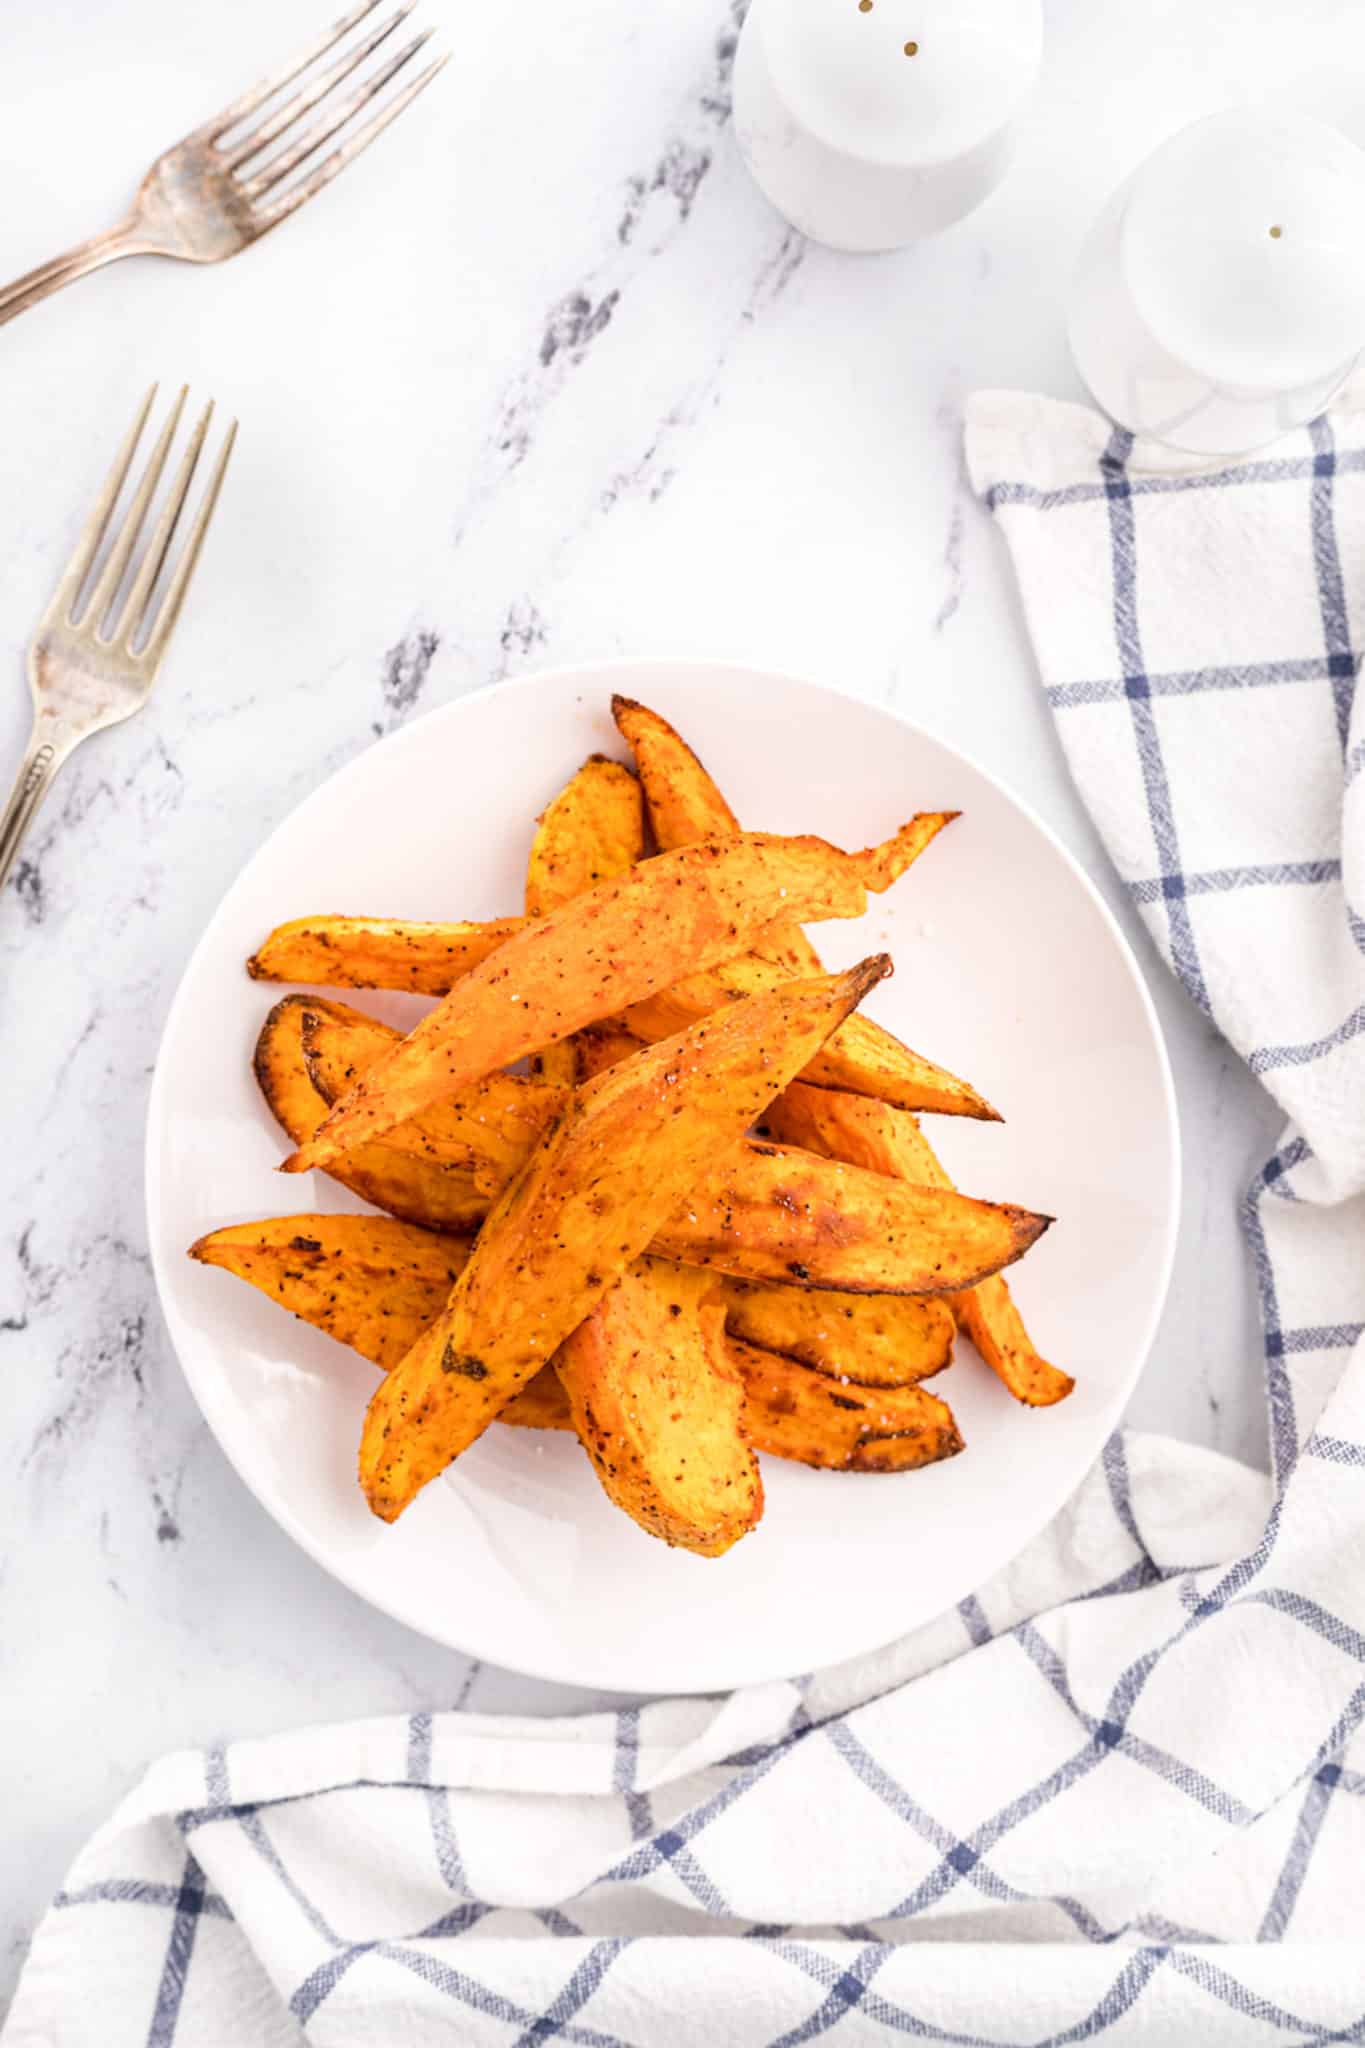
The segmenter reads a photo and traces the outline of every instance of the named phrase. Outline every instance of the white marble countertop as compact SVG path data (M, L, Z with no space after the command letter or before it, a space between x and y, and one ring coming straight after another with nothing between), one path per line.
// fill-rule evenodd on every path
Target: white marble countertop
M365 1607L300 1554L249 1498L199 1419L162 1327L145 1254L141 1158L146 1097L163 1017L194 938L243 861L301 796L380 733L476 685L541 664L623 652L729 656L790 668L891 703L980 759L1046 816L1106 891L1150 976L1175 1065L1186 1147L1183 1234L1170 1304L1131 1418L1257 1460L1263 1454L1262 1386L1235 1197L1273 1134L1270 1106L1171 984L1118 892L1071 788L1038 689L1002 547L959 472L960 402L983 383L1075 394L1059 310L1080 234L1119 175L1168 132L1239 95L1276 90L1365 126L1365 108L1337 104L1362 38L1351 0L1050 0L1046 73L1012 177L978 215L941 239L891 259L838 258L789 234L751 186L727 133L727 74L741 0L532 0L516 10L423 0L456 56L437 88L328 195L254 252L215 271L129 262L90 279L0 332L0 540L5 558L0 764L17 761L26 729L21 653L133 401L152 376L187 380L242 418L241 440L215 531L163 682L145 714L86 748L66 772L0 905L6 1173L0 1186L0 1351L7 1395L0 1435L0 1714L5 1842L0 1861L0 1997L38 1912L82 1840L158 1752L320 1719L452 1703L546 1711L578 1700L436 1648ZM51 0L10 14L0 34L0 272L14 275L113 218L151 154L318 28L322 0L248 0L208 13L166 0Z

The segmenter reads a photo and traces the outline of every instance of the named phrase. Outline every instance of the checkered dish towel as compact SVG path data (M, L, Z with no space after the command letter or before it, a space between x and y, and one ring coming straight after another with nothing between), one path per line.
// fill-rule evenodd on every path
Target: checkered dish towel
M299 1734L161 1762L82 1854L38 1934L5 2038L9 2048L570 2043L586 2048L769 2048L815 2040L1003 2044L1365 2041L1365 959L1365 716L1355 702L1356 648L1365 646L1365 415L1352 405L1252 462L1199 469L1116 434L1086 410L992 393L970 408L969 465L1012 547L1042 671L1074 773L1153 937L1190 994L1276 1096L1289 1125L1242 1211L1262 1304L1274 1482L1201 1450L1151 1437L1121 1436L1046 1536L976 1598L880 1654L802 1681L570 1721L512 1721L441 1712Z

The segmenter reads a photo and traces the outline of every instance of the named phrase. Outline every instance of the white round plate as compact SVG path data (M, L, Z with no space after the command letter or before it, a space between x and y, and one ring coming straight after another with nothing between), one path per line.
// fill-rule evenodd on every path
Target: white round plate
M318 1561L377 1606L441 1642L540 1677L626 1692L710 1691L809 1671L881 1645L947 1608L1003 1567L1060 1507L1100 1451L1142 1367L1167 1286L1178 1211L1178 1140L1169 1070L1150 1001L1124 939L1085 876L1042 825L969 761L887 712L783 676L696 662L616 662L546 673L462 699L378 743L302 803L245 868L204 933L169 1013L150 1102L147 1175L151 1246L165 1314L189 1382L224 1451L270 1513ZM821 926L820 945L834 967L886 947L897 967L868 1008L916 1048L974 1081L1005 1113L1003 1126L935 1118L933 1140L968 1193L1017 1200L1058 1220L1010 1280L1041 1349L1078 1378L1074 1396L1047 1412L1019 1408L966 1346L935 1388L951 1402L968 1445L962 1456L920 1472L893 1476L834 1475L764 1459L767 1511L759 1528L721 1560L703 1560L652 1541L607 1501L575 1440L494 1426L390 1528L369 1514L356 1483L356 1448L374 1369L230 1275L188 1262L184 1251L202 1232L264 1215L358 1206L322 1174L290 1180L272 1172L287 1146L255 1088L250 1053L275 990L248 980L242 962L274 923L315 911L477 919L518 909L533 818L588 753L623 753L608 711L613 689L658 707L699 750L744 822L778 832L814 831L851 848L881 839L917 809L959 807L964 815L861 922ZM397 1021L418 1011L415 999L364 995L351 999Z

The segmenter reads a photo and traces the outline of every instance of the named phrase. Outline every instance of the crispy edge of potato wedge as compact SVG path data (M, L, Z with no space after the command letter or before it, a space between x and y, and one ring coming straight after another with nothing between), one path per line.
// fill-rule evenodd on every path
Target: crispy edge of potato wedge
M388 1371L421 1333L431 1303L439 1314L452 1272L457 1272L469 1256L470 1244L388 1218L327 1213L264 1219L211 1231L191 1246L188 1256L244 1280L289 1312ZM498 1418L509 1425L574 1432L570 1404L554 1365L547 1365L525 1385ZM762 1415L762 1373L772 1370L757 1347L749 1346L754 1391L746 1396L751 1442L782 1457L786 1439L780 1426L765 1427ZM831 1441L815 1445L815 1463L838 1464L848 1438L847 1411L815 1405L812 1415Z
M645 857L644 797L637 776L625 765L599 753L589 757L539 816L528 862L524 907L528 918L541 918L600 883L627 872Z
M802 1078L812 1084L892 1102L900 1108L1000 1122L999 1112L970 1084L909 1048L870 1018L854 1014L810 1062ZM752 954L687 979L627 1009L619 1020L626 1030L645 1040L668 1034L748 993L782 984L786 973L771 962Z
M319 915L292 920L275 927L245 966L253 979L321 986L395 990L426 995L442 996L461 977L488 958L523 927L523 918L509 917L480 922L420 922L337 915Z
M917 1384L951 1365L956 1324L948 1297L893 1295L862 1295L761 1284L722 1274L717 1279L725 1305L728 1336L788 1356L833 1379L850 1379L865 1386L892 1387Z
M547 1078L497 1073L484 1078L391 1131L373 1150L403 1154L467 1175L488 1204L522 1166L543 1132L567 1107L570 1089ZM302 1053L310 1082L325 1105L335 1101L402 1036L395 1029L338 1003L323 1005L306 997L301 1026Z
M865 1099L807 1087L797 1081L769 1108L764 1126L792 1142L924 1185L948 1189L954 1185L912 1116ZM1075 1379L1049 1363L1036 1349L1004 1279L997 1272L950 1298L957 1323L1010 1393L1027 1407L1049 1407L1072 1393Z
M659 1255L770 1285L800 1285L867 1295L932 1293L942 1284L932 1265L941 1256L945 1220L982 1227L981 1206L955 1193L936 1205L907 1196L883 1176L861 1174L829 1156L825 1148L805 1153L744 1142L722 1164L708 1167L675 1214L662 1225L650 1248ZM567 1105L567 1094L549 1085L513 1076L492 1076L390 1133L368 1152L393 1165L410 1149L418 1166L448 1162L469 1174L486 1201L496 1199L529 1156L539 1136ZM350 1071L363 1071L392 1039L392 1029L338 1003L310 1009L316 998L291 998L304 1004L302 1038L309 1073L323 1096L331 1093ZM582 1034L589 1067L602 1057L601 1071L644 1049L638 1041L612 1037L609 1061L600 1034ZM988 1270L990 1256L1017 1257L1016 1238L999 1235L975 1268L957 1261L951 1285L961 1285L969 1272ZM418 1223L429 1222L414 1188L406 1188L403 1213ZM386 1207L379 1189L369 1198Z
M468 1175L449 1165L377 1143L342 1156L328 1167L329 1176L364 1200L408 1222L456 1233L476 1229L488 1210L488 1198ZM305 1142L327 1113L327 1105L310 1078L302 1050L303 1018L310 1012L376 1024L348 1006L314 995L290 994L277 1001L264 1021L253 1054L253 1067L261 1092L276 1120L296 1144Z
M690 746L667 720L649 707L617 693L612 700L612 715L636 762L656 842L662 850L739 831L741 827L718 785ZM797 923L784 919L764 933L754 948L792 976L808 976L822 971L818 954Z
M498 953L465 976L397 1047L335 1105L319 1131L283 1163L285 1171L302 1171L383 1136L387 1130L466 1085L739 951L786 908L811 917L859 916L866 903L866 876L885 889L949 819L941 814L921 814L883 845L851 855L817 839L755 835L689 846L638 864L523 927Z
M919 1386L873 1388L834 1382L795 1360L730 1339L727 1347L744 1380L750 1440L759 1448L807 1465L844 1471L889 1472L914 1469L949 1458L965 1447L952 1412L944 1401Z
M1018 1260L1047 1228L1051 1219L1011 1204L982 1202L949 1189L914 1186L855 1165L806 1152L752 1141L715 1165L694 1185L690 1200L657 1230L651 1249L664 1256L767 1282L861 1294L937 1295L955 1292ZM801 1253L791 1256L799 1225Z
M419 1331L438 1316L470 1254L471 1240L441 1235L389 1217L351 1214L302 1214L219 1228L201 1237L188 1251L193 1260L231 1272L276 1300L291 1313L387 1371L398 1363Z
M367 1414L360 1456L361 1485L376 1515L391 1521L456 1457L584 1319L687 1194L704 1162L732 1146L828 1032L891 968L886 956L875 956L846 973L759 996L635 1056L582 1088L494 1209L440 1319L377 1389Z
M623 873L643 859L646 843L644 801L637 777L627 767L599 753L589 757L540 815L530 851L525 888L526 917L540 918L601 882ZM578 1062L573 1040L560 1040L531 1055L530 1073L563 1085L574 1086L578 1078Z
M589 1317L562 1342L554 1361L575 1427L607 1496L646 1532L670 1545L710 1557L722 1555L759 1522L764 1495L756 1458L744 1435L745 1386L725 1347L723 1310L708 1274L643 1259L626 1271Z

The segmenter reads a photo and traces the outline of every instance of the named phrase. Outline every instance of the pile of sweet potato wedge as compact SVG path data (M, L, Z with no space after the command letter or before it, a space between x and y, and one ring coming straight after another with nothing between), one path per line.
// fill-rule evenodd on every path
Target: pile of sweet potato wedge
M950 1408L923 1383L948 1365L960 1330L1019 1401L1046 1407L1073 1385L1035 1351L1000 1273L1038 1239L1049 1218L957 1192L919 1127L921 1113L996 1118L974 1087L905 1046L858 1010L892 966L884 954L827 974L802 926L859 914L921 855L954 814L920 813L882 846L851 854L818 839L744 832L697 756L658 713L619 697L612 707L635 766L592 756L538 820L521 916L447 924L325 914L278 926L247 965L256 979L344 989L403 990L439 999L408 1036L332 996L288 993L265 1019L254 1061L263 1096L295 1147L284 1170L322 1169L381 1214L303 1214L220 1228L193 1245L192 1257L235 1273L382 1369L361 1433L360 1483L374 1513L391 1521L492 1422L576 1432L608 1496L649 1533L702 1555L718 1556L759 1522L764 1499L756 1451L844 1472L904 1472L963 1448Z

